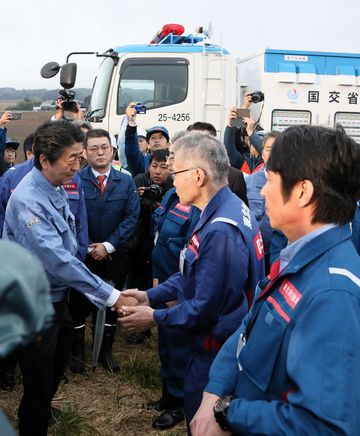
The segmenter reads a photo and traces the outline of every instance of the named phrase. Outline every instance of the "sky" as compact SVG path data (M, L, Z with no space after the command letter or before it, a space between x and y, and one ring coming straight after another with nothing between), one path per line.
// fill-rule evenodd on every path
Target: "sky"
M344 0L340 2L333 0L258 0L253 2L238 0L209 0L205 1L183 0L177 2L160 0L141 0L126 2L119 0L62 0L58 2L46 0L33 0L28 2L2 1L1 12L0 40L1 44L0 87L12 87L18 89L59 88L59 76L44 80L40 75L41 66L50 61L65 63L67 54L74 51L87 51L104 52L109 48L121 45L148 43L159 29L166 23L178 23L184 25L186 33L193 33L198 25L207 27L210 21L214 27L213 42L222 44L236 59L262 52L266 48L360 53L360 39L358 35L358 19L360 15L360 0ZM76 87L91 87L100 61L95 56L73 56L70 61L78 63Z

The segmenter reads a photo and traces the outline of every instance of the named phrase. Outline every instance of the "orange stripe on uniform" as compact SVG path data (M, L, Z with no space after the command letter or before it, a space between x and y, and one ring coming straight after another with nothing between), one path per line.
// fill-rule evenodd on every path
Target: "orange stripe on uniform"
M283 319L287 322L289 322L291 319L283 310L280 306L278 302L271 296L270 295L267 299L267 301L273 305L275 309Z

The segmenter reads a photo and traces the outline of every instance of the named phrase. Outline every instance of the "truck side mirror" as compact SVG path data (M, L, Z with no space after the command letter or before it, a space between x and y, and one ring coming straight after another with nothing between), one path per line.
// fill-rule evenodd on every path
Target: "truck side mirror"
M43 78L51 78L55 76L59 71L61 67L60 66L58 63L54 62L49 62L42 67L40 73Z
M75 63L65 63L61 68L60 78L60 82L61 86L65 89L69 89L73 87L74 87L76 79L77 68L77 64Z

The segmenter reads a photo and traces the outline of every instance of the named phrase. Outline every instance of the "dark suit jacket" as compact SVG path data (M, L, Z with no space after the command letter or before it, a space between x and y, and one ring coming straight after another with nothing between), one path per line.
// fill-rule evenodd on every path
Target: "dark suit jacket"
M230 167L229 170L228 183L231 190L234 193L241 199L242 199L247 206L248 206L247 190L245 181L243 173L239 170L233 167Z

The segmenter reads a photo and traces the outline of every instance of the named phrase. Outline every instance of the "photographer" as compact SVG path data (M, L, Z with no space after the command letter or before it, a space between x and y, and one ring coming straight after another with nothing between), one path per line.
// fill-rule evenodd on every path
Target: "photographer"
M66 119L71 121L74 120L85 120L85 116L78 101L74 100L75 93L71 93L61 90L60 95L57 100L56 112L51 119L52 121ZM71 114L71 118L67 118L69 113ZM65 112L67 113L67 117L65 116Z
M136 102L131 102L126 109L126 115L128 119L128 124L125 131L125 154L128 165L128 169L134 177L138 174L146 171L149 165L151 155L155 150L168 149L169 147L169 132L165 127L159 126L154 126L147 131L146 138L148 145L150 154L144 155L139 148L136 115L137 117Z
M133 179L137 187L141 202L140 217L136 234L133 243L134 248L132 256L133 260L128 277L127 286L131 288L148 289L152 284L152 272L151 255L153 247L154 234L153 223L153 213L160 203L166 191L172 187L172 181L167 160L169 154L168 150L155 150L151 156L149 170L143 174L139 174Z
M239 169L245 173L250 174L253 172L257 171L264 165L261 157L261 151L262 137L256 130L254 121L252 117L243 117L243 127L240 128L233 126L233 120L237 120L237 108L233 106L230 110L228 117L228 124L225 129L224 142L230 162L232 166ZM241 109L249 109L253 99L253 94L247 94Z

